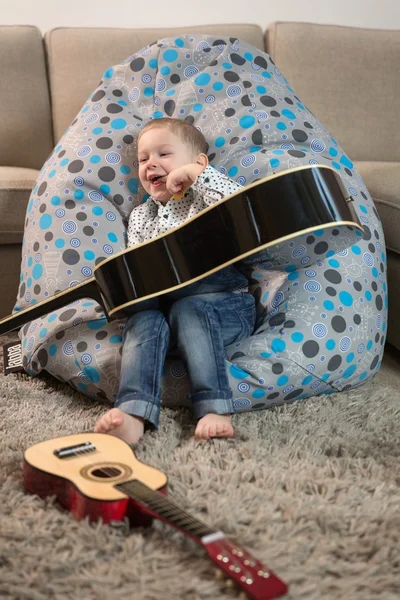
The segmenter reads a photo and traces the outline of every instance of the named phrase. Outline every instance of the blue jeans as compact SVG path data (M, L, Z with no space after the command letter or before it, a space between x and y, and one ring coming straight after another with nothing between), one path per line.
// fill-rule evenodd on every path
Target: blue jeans
M124 331L119 393L114 405L129 414L141 417L154 427L158 428L161 400L161 376L168 349L176 346L187 368L191 387L191 399L194 416L198 419L209 413L230 414L235 412L225 364L225 346L250 336L255 326L255 298L249 293L234 293L230 291L210 291L232 286L236 278L236 288L245 282L239 277L231 277L225 273L221 278L216 274L202 281L167 295L167 308L160 309L160 301L154 298L139 304L136 312L128 318Z

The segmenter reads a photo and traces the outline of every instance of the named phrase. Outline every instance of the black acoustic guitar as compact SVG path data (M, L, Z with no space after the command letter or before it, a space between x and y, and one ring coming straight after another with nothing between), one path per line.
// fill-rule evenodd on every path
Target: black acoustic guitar
M92 298L102 306L108 319L124 317L129 306L142 300L160 295L195 282L220 269L251 256L280 242L323 228L345 229L348 246L356 242L363 230L353 206L353 199L346 191L338 174L331 167L316 165L292 169L260 180L223 199L181 225L151 240L122 251L97 265L94 271L94 276L31 307L15 313L0 321L0 335L18 329L27 323L81 298Z

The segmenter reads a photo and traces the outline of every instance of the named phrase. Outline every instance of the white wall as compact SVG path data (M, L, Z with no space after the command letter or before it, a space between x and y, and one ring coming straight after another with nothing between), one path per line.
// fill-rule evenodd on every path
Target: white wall
M148 27L171 26L181 27L199 24L236 23L257 23L264 29L273 21L297 21L334 24L361 27L389 29L400 29L400 0L97 0L93 2L89 0L0 0L0 25L9 24L23 24L36 25L44 32L53 27L77 26L86 27Z

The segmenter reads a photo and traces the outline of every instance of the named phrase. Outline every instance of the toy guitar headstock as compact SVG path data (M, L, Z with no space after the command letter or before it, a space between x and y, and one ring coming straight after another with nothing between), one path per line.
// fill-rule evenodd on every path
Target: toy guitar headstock
M282 596L287 593L288 588L286 584L280 579L265 565L260 561L254 557L245 549L225 538L222 532L216 532L208 536L203 537L201 541L210 558L224 574L232 580L251 598L255 600L271 600Z

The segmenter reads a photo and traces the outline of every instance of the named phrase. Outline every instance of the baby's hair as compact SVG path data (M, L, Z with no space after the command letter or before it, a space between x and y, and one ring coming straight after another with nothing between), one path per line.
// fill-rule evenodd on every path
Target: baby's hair
M192 124L188 121L174 118L163 117L165 118L161 118L152 120L145 125L138 135L138 143L141 136L148 130L156 128L167 128L171 131L193 150L194 154L202 153L207 154L209 146L201 132Z

